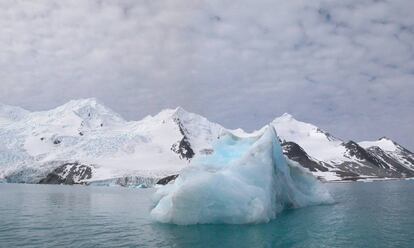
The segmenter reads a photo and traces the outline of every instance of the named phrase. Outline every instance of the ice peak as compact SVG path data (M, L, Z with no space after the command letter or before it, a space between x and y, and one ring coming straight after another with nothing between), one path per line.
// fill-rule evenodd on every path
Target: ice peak
M185 109L180 106L176 107L175 110L176 112L181 111L187 111Z
M292 134L295 133L303 133L307 135L305 136L309 136L309 133L321 133L325 136L330 139L337 139L333 137L328 133L314 125L313 124L297 120L291 114L285 113L283 115L274 119L271 124L273 124L276 128L277 131L281 130L282 136L283 136L285 131L287 131Z
M70 101L62 105L63 106L77 107L81 108L82 107L86 107L86 106L95 108L99 105L104 106L97 98L83 98L79 99L71 100Z
M55 108L55 109L64 110L71 110L75 111L81 109L87 108L92 109L97 109L110 111L112 111L97 99L95 98L82 98L84 99L79 99L71 100L68 102Z
M290 118L290 119L294 117L290 114L285 112L281 117L286 118Z
M30 113L29 111L20 107L8 105L1 103L0 104L0 126L2 122L3 124L7 121L18 121L22 119Z
M124 119L118 114L103 104L95 98L86 98L84 99L80 99L72 100L68 102L49 111L44 111L47 115L57 119L64 119L74 114L79 117L84 121L90 123L93 119L93 121L99 124L105 125L112 123L124 122Z
M175 108L174 112L174 116L180 117L185 116L191 114L191 113L187 111L183 108L181 106L177 106L179 107Z
M389 138L385 136L384 136L379 139L377 140L383 143L388 143L388 145L391 149L391 147L395 147L399 146L396 142Z
M303 123L299 121L294 118L293 115L292 115L288 113L284 113L284 114L274 119L273 122L298 122Z
M5 104L0 102L0 112L4 112L8 111L7 112L15 110L14 111L26 112L30 112L29 111L23 108L16 106Z
M381 137L381 138L375 141L364 141L357 143L364 148L375 147L375 146L381 148L382 150L389 151L394 151L399 147L395 142L390 139L386 137Z
M310 124L305 122L299 121L292 116L292 115L288 113L284 113L284 114L276 118L272 121L272 123L276 123L290 125L308 126L316 127Z
M180 106L177 107L173 109L169 108L168 108L161 111L153 117L163 118L161 119L176 118L182 118L189 115L194 115L194 114L187 111L183 108Z
M281 115L282 116L277 117L272 121L274 122L284 122L295 121L294 117L290 114L289 113L285 113Z

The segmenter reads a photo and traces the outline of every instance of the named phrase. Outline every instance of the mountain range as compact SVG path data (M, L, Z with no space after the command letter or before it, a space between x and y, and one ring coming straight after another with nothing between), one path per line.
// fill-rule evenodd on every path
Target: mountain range
M241 129L231 130L210 121L199 115L187 112L181 107L164 110L154 116L148 116L139 121L126 121L119 115L94 98L71 101L52 110L31 112L19 107L0 104L0 182L23 183L76 184L136 186L144 187L151 186L160 181L165 182L176 177L197 156L214 153L214 142L225 135L243 138L261 135L265 128L249 133ZM407 178L414 177L414 154L394 141L385 137L372 141L344 141L311 124L299 121L289 114L284 114L269 123L275 127L285 155L289 158L298 162L322 181L336 181L385 178Z

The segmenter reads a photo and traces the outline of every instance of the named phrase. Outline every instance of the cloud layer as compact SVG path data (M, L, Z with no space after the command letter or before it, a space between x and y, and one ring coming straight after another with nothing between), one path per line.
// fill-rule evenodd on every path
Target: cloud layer
M138 119L167 107L181 106L230 127L241 126L249 130L258 128L284 112L290 112L299 119L314 123L338 136L357 140L374 139L385 134L414 150L414 26L414 1L400 0L307 1L303 0L283 1L264 0L254 1L211 0L207 1L162 0L88 1L18 1L6 0L0 2L0 102L22 106L32 110L45 109L61 104L73 98L96 97L129 119Z

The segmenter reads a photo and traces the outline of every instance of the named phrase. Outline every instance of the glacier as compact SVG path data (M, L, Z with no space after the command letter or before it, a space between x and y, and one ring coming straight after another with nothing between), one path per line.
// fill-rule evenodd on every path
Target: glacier
M155 221L182 225L215 223L241 224L267 222L276 217L278 213L287 208L296 208L319 204L332 203L333 200L329 193L323 186L312 174L295 162L285 158L274 127L269 125L261 136L242 138L230 133L222 136L214 143L212 154L199 154L174 182L159 188L153 196L154 206L151 211L151 216Z
M64 183L69 182L87 185L119 185L129 187L152 187L161 179L178 174L190 164L202 163L211 170L241 158L266 130L266 126L250 133L240 129L232 130L210 121L204 117L187 111L180 107L173 109L167 109L138 121L126 120L95 98L71 100L51 110L39 111L30 111L17 107L0 104L0 182L17 183L38 183L53 175L56 170L67 164L81 164L90 168L91 175L87 177L79 175L72 181L66 173ZM384 137L377 141L363 142L344 141L313 125L299 121L287 113L271 121L270 125L276 129L285 156L298 162L321 180L329 181L350 180L360 180L366 178L403 178L414 177L414 154L392 140Z

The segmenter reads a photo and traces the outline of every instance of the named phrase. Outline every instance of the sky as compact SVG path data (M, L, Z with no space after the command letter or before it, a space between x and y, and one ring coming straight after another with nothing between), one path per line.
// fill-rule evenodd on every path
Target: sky
M137 120L149 114L154 114L165 108L180 106L191 112L200 114L229 128L240 127L249 131L258 129L286 111L300 120L312 123L345 140L374 140L385 135L414 151L414 14L414 0L341 0L319 1L293 0L287 1L265 0L250 1L210 0L138 0L106 1L102 0L38 1L1 0L0 7L0 102L33 110L51 109L72 99L95 97L129 120Z

